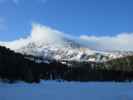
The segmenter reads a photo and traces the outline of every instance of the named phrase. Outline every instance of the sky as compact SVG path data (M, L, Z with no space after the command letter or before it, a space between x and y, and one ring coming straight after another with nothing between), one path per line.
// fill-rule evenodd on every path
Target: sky
M85 34L87 35L102 36L114 36L121 33L126 32L128 33L133 32L132 23L133 25L133 8L132 3L133 5L133 0L0 0L0 40L3 41L7 41L17 39L21 37L25 37L29 35L30 31L31 31L32 23L37 23L45 25L61 31L71 35L78 36Z
M70 38L72 38L79 42L81 42L88 46L90 49L101 50L120 50L133 51L133 30L132 26L133 22L132 17L133 19L133 0L0 0L0 43L4 41L5 42L12 42L10 43L13 48L17 46L19 47L25 43L26 42L27 43L32 40L35 41L43 41L44 43L44 39L48 40L49 41L55 41L60 40L62 36L66 36ZM9 44L8 47L10 47Z

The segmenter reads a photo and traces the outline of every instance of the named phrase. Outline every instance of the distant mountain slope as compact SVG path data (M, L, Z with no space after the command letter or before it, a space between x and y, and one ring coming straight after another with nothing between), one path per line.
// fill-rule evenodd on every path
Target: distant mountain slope
M60 72L61 74L64 69L65 71L66 66L60 63L54 61L48 64L43 62L44 63L38 63L33 60L33 61L27 59L27 57L28 57L30 56L19 54L21 53L15 53L15 52L8 49L4 47L1 47L0 45L0 79L5 80L12 82L16 81L17 80L22 80L28 82L40 82L38 81L42 78L45 78L50 79L51 76L50 76L52 72L56 72L57 69L59 71L58 74L56 74L57 77ZM33 55L32 58L34 58Z
M56 30L52 31L51 32L49 28L39 26L34 29L29 37L17 40L10 42L0 42L0 46L1 45L6 47L0 47L0 78L4 79L13 80L22 80L30 82L39 82L40 79L50 79L80 81L110 81L114 80L118 81L118 80L122 81L127 80L133 80L133 52L126 51L98 51L90 49L86 46L84 42L76 38L71 37L57 31ZM6 49L9 48L11 49Z
M64 37L61 37L60 40L60 42L52 41L43 41L43 39L41 40L35 41L31 39L31 40L24 39L24 40L8 43L0 43L0 44L5 46L13 50L22 54L31 55L39 57L42 57L44 59L54 60L61 61L76 61L97 62L104 62L113 59L119 58L125 56L132 55L133 53L131 52L112 52L98 51L92 50L87 47L81 43L77 42L77 40L72 40L68 38ZM18 46L17 48L15 47ZM50 40L49 38L48 40Z
M0 47L0 79L4 80L12 83L18 80L22 80L28 82L38 82L41 80L39 79L50 80L59 80L78 81L128 81L126 80L131 81L133 80L133 56L128 56L111 60L106 62L83 62L71 61L67 61L67 65L62 64L59 62L52 60L52 61L47 63L45 62L40 62L41 58L35 56L29 55L23 55L10 50L4 47Z
M27 55L32 55L37 57L41 57L45 60L47 59L52 60L56 60L61 62L64 61L68 61L91 62L103 62L114 59L130 55L133 55L133 52L129 52L121 51L122 52L117 51L113 52L105 51L101 51L93 50L89 48L87 43L78 38L74 37L68 35L53 29L51 30L50 28L38 25L38 26L33 27L33 29L31 33L31 35L26 38L24 38L17 40L9 42L0 42L0 45L6 46L8 48L15 51L16 52Z

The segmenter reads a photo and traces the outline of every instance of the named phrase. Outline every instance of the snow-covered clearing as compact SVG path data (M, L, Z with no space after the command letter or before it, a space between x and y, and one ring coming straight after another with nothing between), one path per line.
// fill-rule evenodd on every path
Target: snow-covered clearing
M133 100L133 83L124 83L106 82L89 82L85 83L75 82L66 82L48 81L42 81L41 83L37 84L29 84L21 82L19 83L12 84L0 83L0 100Z

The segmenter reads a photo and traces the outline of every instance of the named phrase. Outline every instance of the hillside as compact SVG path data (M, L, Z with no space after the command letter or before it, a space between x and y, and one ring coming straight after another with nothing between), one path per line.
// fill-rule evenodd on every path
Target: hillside
M37 62L37 58L38 60L41 59L30 55L23 55L10 50L4 47L0 47L0 78L4 81L11 82L11 83L16 81L21 80L28 82L38 82L41 80L39 79L50 80L59 80L78 81L128 81L126 80L132 81L133 79L133 56L129 56L112 60L111 60L107 62L82 62L72 61L67 62L67 65L53 60L53 61L47 63L43 62ZM31 58L35 58L31 60L28 59Z
M45 63L37 63L34 61L32 61L25 58L28 57L18 53L16 53L4 47L0 47L0 78L5 81L13 82L17 80L22 80L28 82L39 82L41 78L41 75L43 78L44 74L46 74L46 78L50 79L50 75L48 74L50 74L58 69L60 69L59 75L61 73L64 68L65 70L65 66L62 64L55 62L54 61L49 64ZM55 66L52 66L53 65Z

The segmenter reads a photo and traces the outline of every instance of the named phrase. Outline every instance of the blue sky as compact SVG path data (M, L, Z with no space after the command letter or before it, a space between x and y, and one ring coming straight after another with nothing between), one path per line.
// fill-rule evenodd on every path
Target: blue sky
M5 41L17 39L21 37L25 37L29 35L31 30L31 25L34 21L34 23L39 23L53 28L69 34L79 36L83 34L89 35L100 36L113 36L123 32L133 32L132 23L133 25L133 8L132 3L133 5L133 0L0 0L0 40Z

